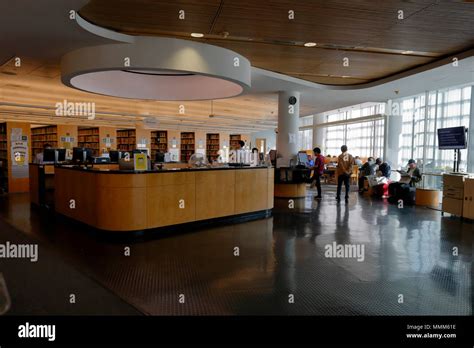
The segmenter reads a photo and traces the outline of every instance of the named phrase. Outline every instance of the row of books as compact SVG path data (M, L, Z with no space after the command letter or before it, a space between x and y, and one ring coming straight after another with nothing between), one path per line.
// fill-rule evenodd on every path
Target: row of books
M117 143L120 144L135 144L136 142L135 138L130 138L126 137L128 138L117 138Z
M94 135L99 134L99 128L88 128L86 129L79 129L78 131L78 135Z
M98 144L99 140L99 136L98 135L88 136L84 136L80 135L79 137L78 135L78 142L97 142Z
M35 134L37 135L32 135L32 142L39 141L56 141L57 139L57 135L55 134Z
M47 126L49 127L44 127L32 128L31 130L31 134L33 135L52 134L56 134L57 132L57 126Z

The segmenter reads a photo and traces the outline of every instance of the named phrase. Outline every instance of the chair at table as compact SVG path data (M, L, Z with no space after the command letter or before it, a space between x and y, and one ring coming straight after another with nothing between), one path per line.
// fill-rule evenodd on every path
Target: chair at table
M351 181L352 184L354 185L358 184L359 173L359 169L358 165L353 165L352 168L352 173L350 177Z

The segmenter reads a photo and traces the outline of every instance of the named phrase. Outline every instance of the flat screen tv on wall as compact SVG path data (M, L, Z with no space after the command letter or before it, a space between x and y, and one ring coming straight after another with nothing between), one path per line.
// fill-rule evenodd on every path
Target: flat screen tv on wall
M466 149L467 147L466 127L462 126L457 127L441 128L437 130L438 136L438 145L439 149L449 150L450 149Z

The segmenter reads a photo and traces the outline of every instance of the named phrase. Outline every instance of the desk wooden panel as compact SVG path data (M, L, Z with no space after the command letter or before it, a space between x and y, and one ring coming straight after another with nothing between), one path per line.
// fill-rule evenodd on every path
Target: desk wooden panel
M96 200L97 186L95 174L91 172L86 172L70 170L60 168L56 168L55 173L55 209L61 214L86 223L92 226L96 226L97 222L96 205ZM74 200L75 207L71 209L71 200Z
M30 198L30 202L39 205L39 169L37 165L34 165L30 164L29 167L29 184Z
M183 172L175 171L177 172L150 174L146 174L146 187L154 187L166 185L176 185L195 184L195 172Z
M265 170L242 170L236 173L235 188L235 214L240 214L267 209L268 205L268 172Z
M235 210L235 203L233 198L235 194L235 181L238 174L236 170L227 170L219 172L218 170L214 171L196 172L196 220L201 220L233 215Z
M122 231L147 229L147 207L145 197L147 193L146 187L125 187L113 188L109 187L105 188L98 188L95 196L96 200L96 212L98 215L96 221L96 227L100 229L114 231Z
M147 203L147 228L161 227L195 221L195 184L183 184L181 185L166 185L148 188L146 197ZM185 208L180 208L180 199L183 203Z
M261 168L234 170L230 169L158 173L121 173L89 171L76 169L56 168L55 179L56 183L55 198L55 205L57 212L97 228L110 231L131 231L148 229L265 210L273 208L273 168ZM75 209L69 208L71 198L75 200ZM184 202L184 208L179 206Z
M267 182L268 189L267 196L267 209L273 209L274 205L274 189L275 191L274 178L275 172L272 168L267 170L268 175Z
M463 212L463 217L474 220L474 178L469 178L465 180L464 185L464 191Z

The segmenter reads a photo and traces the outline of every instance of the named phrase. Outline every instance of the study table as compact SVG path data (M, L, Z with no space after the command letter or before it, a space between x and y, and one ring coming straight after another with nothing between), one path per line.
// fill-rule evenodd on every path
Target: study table
M109 169L99 169L69 166L56 166L55 171L55 208L56 212L89 225L100 230L120 232L144 230L227 217L233 217L257 213L268 217L273 207L274 168L262 167L226 167L195 169L184 168L166 169L140 172Z

